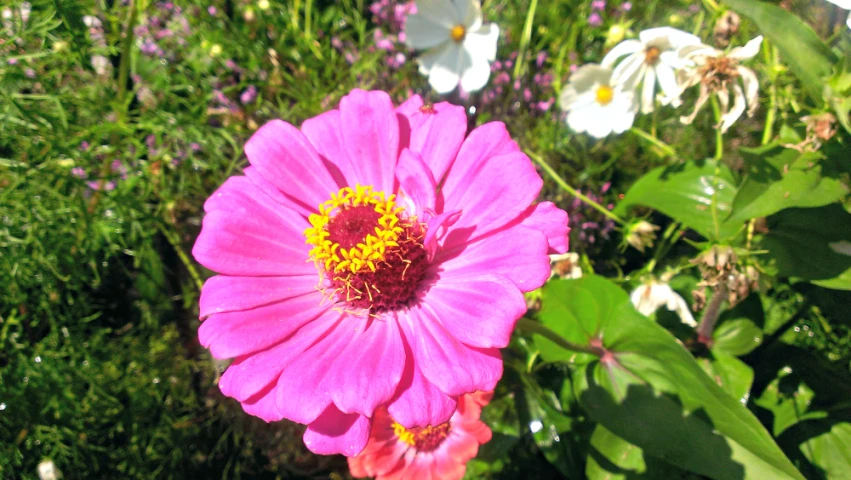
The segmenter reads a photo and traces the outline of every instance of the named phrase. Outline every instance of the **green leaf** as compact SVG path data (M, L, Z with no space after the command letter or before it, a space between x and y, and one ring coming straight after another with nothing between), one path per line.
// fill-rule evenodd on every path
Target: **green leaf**
M723 389L734 398L745 404L748 399L751 387L754 377L754 372L749 366L735 357L719 351L713 351L710 358L702 358L698 361L706 373Z
M780 445L804 468L804 473L811 478L844 479L851 477L851 425L851 376L844 366L838 367L811 353L796 347L780 344L765 356L766 360L757 366L758 376L771 379L762 389L754 403L772 416L773 429Z
M644 453L686 470L713 478L802 478L757 419L742 405L713 382L677 340L656 323L649 321L634 309L626 293L610 281L592 275L576 280L552 281L544 287L544 308L540 314L541 321L551 328L559 327L566 320L558 314L566 312L583 327L572 331L575 342L585 346L598 346L603 349L602 356L580 367L574 377L574 386L581 403L590 417L626 441L643 449Z
M628 191L623 199L616 207L614 213L624 216L630 208L638 205L652 208L683 223L707 238L714 239L727 238L737 233L741 225L722 221L729 216L736 189L732 173L726 166L717 164L710 159L700 163L691 163L669 167L660 167L652 170L639 179Z
M818 208L784 210L768 219L768 232L762 240L762 247L768 250L768 259L774 261L778 276L799 278L827 288L851 290L851 216L840 206L836 204Z
M794 14L777 6L757 0L721 0L740 14L750 18L756 25L758 30L768 38L777 48L792 72L799 80L810 97L818 103L822 102L823 78L831 73L831 67L835 59L834 55L809 26Z
M735 356L745 355L761 344L763 337L763 332L760 326L764 323L765 314L758 295L752 295L731 309L725 312L721 317L721 321L714 331L712 349L716 352L721 352Z
M795 150L782 148L775 145L756 149L741 149L748 161L747 176L739 189L733 202L731 215L726 221L741 223L753 218L768 216L786 208L797 207L819 207L838 201L847 195L849 189L838 179L827 175L835 172L823 172L823 166L818 162L825 157L819 152L799 152Z
M700 478L653 457L645 457L642 449L630 443L608 430L602 425L597 425L591 438L585 473L588 480L609 480L672 479L695 479Z

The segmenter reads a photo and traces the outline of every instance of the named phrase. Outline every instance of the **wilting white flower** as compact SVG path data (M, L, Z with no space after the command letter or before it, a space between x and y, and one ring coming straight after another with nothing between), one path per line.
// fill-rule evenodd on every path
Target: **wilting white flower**
M106 76L111 69L111 64L106 56L100 55L95 55L91 57L91 64L95 71L97 75L102 76Z
M847 10L851 10L851 0L826 0L829 2L843 9ZM847 26L851 29L851 14L850 12L847 21Z
M56 466L52 460L44 460L38 464L37 468L37 472L40 480L57 480L62 478L62 474L56 467Z
M669 310L677 314L683 323L693 327L697 326L697 322L694 319L684 298L677 293L665 282L658 280L649 280L637 288L631 293L630 298L633 304L639 312L648 317L661 307L664 306Z
M560 97L560 107L568 112L566 120L569 127L579 133L586 132L590 135L599 138L605 137L611 133L622 133L632 126L637 109L632 92L624 90L623 86L613 84L611 77L613 70L594 64L586 64L578 69L570 78L570 82L563 90Z
M680 83L683 89L700 83L700 92L692 114L680 118L684 124L690 124L700 109L713 93L717 96L720 102L722 116L717 127L724 133L747 109L748 116L752 116L758 106L758 79L753 71L740 65L742 61L752 58L758 54L763 37L759 36L750 41L743 47L732 48L729 54L706 45L687 46L680 49L680 55L689 66L680 72ZM732 92L733 104L730 109L730 96Z
M641 113L648 113L654 111L655 87L657 82L663 94L661 101L663 105L671 104L675 107L681 105L680 96L681 91L677 82L676 73L682 66L683 61L677 53L678 49L690 45L701 45L700 39L696 36L671 27L661 27L641 31L638 40L632 39L623 41L613 48L603 59L601 66L610 68L614 66L612 77L615 84L623 85L625 89L637 92L641 87ZM626 55L627 57L615 65L618 59Z
M578 254L574 252L569 252L562 254L555 254L549 255L551 268L551 278L577 279L582 277L582 270L579 264L580 258Z
M460 83L462 89L468 93L485 87L490 75L490 62L495 61L499 29L496 24L483 24L480 4L478 0L416 0L416 13L408 15L405 26L406 43L413 49L428 50L418 57L421 73L428 76L430 85L439 93L450 93Z

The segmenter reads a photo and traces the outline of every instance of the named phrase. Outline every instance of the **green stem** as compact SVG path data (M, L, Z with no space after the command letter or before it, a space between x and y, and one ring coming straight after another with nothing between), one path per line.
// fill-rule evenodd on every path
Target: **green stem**
M203 281L193 263L188 256L181 245L178 236L163 225L158 223L158 228L177 254L181 261L185 266L197 289L200 291L203 285Z
M128 8L130 9L124 31L125 35L119 65L119 72L117 90L117 99L119 108L118 117L123 120L126 114L126 105L127 84L132 55L134 44L134 32L138 11L135 0L130 0Z
M723 157L723 150L724 146L723 141L723 133L720 128L721 119L721 115L720 106L717 98L713 96L711 99L712 106L716 123L716 146L714 158L716 160L721 160Z
M527 14L521 38L517 59L513 73L513 79L516 80L520 77L525 60L527 51L531 38L532 29L534 22L534 18L537 6L537 0L531 0Z
M762 145L769 143L773 136L773 123L774 125L777 109L777 90L775 81L776 77L774 73L777 62L777 57L772 53L773 49L766 41L763 46L765 62L771 72L771 77L769 87L769 98L770 104L769 109L766 115L765 126L761 142Z
M561 347L574 352L590 354L598 356L602 356L603 352L600 348L576 344L565 339L547 327L540 323L523 316L517 323L517 329L539 335L551 341Z
M676 151L672 147L660 140L656 137L636 127L632 127L629 131L634 134L643 139L649 142L661 150L666 156L673 157L677 157Z
M311 37L311 24L312 10L313 0L307 0L305 4L305 21L304 26L305 34L305 38L310 39Z
M652 273L658 262L676 241L680 235L674 235L674 232L678 230L680 226L679 222L672 222L668 227L661 238L653 257L646 267L648 273ZM674 236L674 241L669 244L669 240Z
M533 152L527 151L527 155L535 161L541 168L547 172L550 176L560 187L586 204L597 210L617 223L621 225L625 223L621 218L603 206L584 195L565 182L546 162L543 158Z

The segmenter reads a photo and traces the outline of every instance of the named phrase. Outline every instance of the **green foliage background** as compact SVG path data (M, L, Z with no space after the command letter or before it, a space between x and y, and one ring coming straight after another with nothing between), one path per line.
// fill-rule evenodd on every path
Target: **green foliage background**
M36 465L49 458L69 478L346 478L345 459L310 455L301 443L302 427L282 422L270 425L243 413L238 403L219 394L215 380L227 365L215 362L197 342L197 298L205 272L189 257L207 195L246 164L241 147L257 126L274 117L296 124L331 107L353 87L384 89L399 101L413 91L438 101L411 61L396 71L385 66L385 53L372 47L375 24L364 0L270 2L268 8L246 1L178 1L188 25L183 44L166 40L164 57L143 55L133 27L165 15L162 4L145 1L33 1L28 22L19 17L20 1L9 6L16 14L0 36L0 321L0 478L37 478ZM760 76L762 108L754 119L740 119L727 136L723 167L732 188L749 189L726 206L736 217L729 230L658 196L658 178L673 179L665 188L691 188L689 178L704 178L687 159L702 159L715 154L714 121L707 111L686 128L670 108L639 118L634 131L602 142L571 134L553 110L543 113L515 107L516 96L508 91L486 106L473 94L470 124L503 120L519 143L574 187L596 192L611 182L602 202L615 203L618 216L648 219L684 239L647 254L624 246L625 227L587 243L574 228L571 248L582 254L583 267L613 279L618 287L590 280L578 286L556 282L541 294L544 307L538 319L562 334L563 317L547 317L556 303L569 303L577 289L587 288L592 297L609 288L630 288L657 266L679 268L710 244L731 244L745 222L766 216L773 231L753 238L771 261L757 261L765 278L778 278L722 317L715 343L729 348L709 352L689 343L689 333L661 311L657 318L710 370L725 354L747 384L737 389L753 393L748 408L769 430L787 457L809 478L843 478L829 472L850 472L848 406L849 378L849 274L831 270L843 259L820 256L818 246L848 238L849 135L843 130L812 158L779 152L780 144L800 142L804 134L800 116L831 108L847 126L849 37L842 14L825 2L787 2L798 16L815 26L814 39L824 41L823 62L771 37L752 66ZM495 434L468 468L468 478L547 478L616 475L611 478L693 478L703 468L666 456L666 445L634 445L617 422L608 423L581 398L595 389L581 383L594 358L577 354L551 358L544 339L524 333L504 352L506 375L485 415ZM528 86L536 73L551 72L556 78L546 95L557 96L572 66L602 59L610 27L616 22L635 31L666 24L698 33L706 42L725 7L714 2L635 2L631 11L598 27L589 25L590 2L563 0L543 2L485 1L485 14L504 31L498 56L516 61L511 78ZM772 23L761 5L730 1L745 17L733 43L739 46ZM606 217L572 205L573 199L545 174L544 196L600 225ZM673 337L652 325L649 333L682 358ZM93 38L83 18L95 14L103 23L103 41ZM697 280L695 271L684 273L675 288L687 297ZM810 236L796 246L783 234L794 227ZM99 74L91 62L94 54L108 58L108 72ZM251 85L258 96L242 105L238 98ZM774 174L791 171L797 176L781 186ZM216 106L217 94L229 98L234 108ZM802 192L809 204L789 199L787 192ZM92 185L74 175L73 168L84 168ZM540 51L550 55L540 68L534 59ZM764 177L750 173L749 165L761 166ZM789 207L826 209L804 214ZM125 179L112 165L116 161L126 169ZM628 458L625 464L610 465L611 458Z

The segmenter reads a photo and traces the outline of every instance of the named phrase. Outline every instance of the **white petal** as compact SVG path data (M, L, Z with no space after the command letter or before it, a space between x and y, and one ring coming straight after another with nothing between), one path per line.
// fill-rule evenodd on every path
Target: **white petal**
M655 69L657 78L662 91L664 94L662 101L663 105L672 104L675 108L681 104L680 95L681 91L676 79L673 69L666 65L659 63Z
M453 15L457 24L461 24L468 28L468 30L478 29L481 24L482 20L481 6L478 0L450 0L452 5Z
M559 104L563 110L575 110L584 108L596 103L596 90L590 90L582 92L578 92L574 89L568 86L562 93Z
M420 50L428 49L437 46L446 41L450 41L450 30L445 26L436 22L429 17L417 14L407 16L405 27L406 44L413 49Z
M739 60L743 60L752 58L758 54L763 38L761 35L747 42L746 46L733 48L727 57Z
M584 132L587 124L585 119L586 115L583 115L583 111L587 109L575 109L569 111L566 118L566 122L570 129L575 132L580 133Z
M700 38L687 32L670 27L659 27L645 30L639 33L639 37L645 45L649 45L656 46L663 49L675 49L687 45L695 45L700 44Z
M467 33L462 46L470 53L473 58L482 57L488 61L494 61L496 57L497 45L499 37L499 27L495 24L489 24L479 28L476 32L471 31Z
M687 116L681 116L680 119L681 123L688 125L692 123L696 116L699 111L708 99L710 95L708 90L705 86L701 85L700 91L700 95L696 101L694 108L691 114Z
M631 54L643 51L644 47L640 41L630 39L632 40L626 40L621 42L613 48L606 54L601 63L601 66L610 68L617 60L619 58L625 55Z
M668 309L676 313L684 324L694 327L696 327L697 323L694 318L685 299L677 293L672 291L672 295L675 297L672 302L668 302Z
M829 2L839 7L847 10L851 10L851 0L826 0Z
M459 67L461 62L462 50L456 43L450 42L446 47L432 50L420 56L419 60L422 66L421 70L426 69L428 73L430 85L439 93L443 94L448 93L455 89L460 79L460 74Z
M649 68L646 72L643 82L641 100L641 112L645 114L652 112L654 109L655 98L654 97L656 78L655 69Z
M846 23L847 23L848 28L851 29L851 13L850 13Z
M485 57L476 55L470 55L470 52L463 52L462 57L461 76L460 83L463 90L467 92L472 92L480 90L487 84L491 70L488 61Z
M722 133L726 132L729 127L745 112L745 97L741 87L737 84L733 86L733 93L734 101L733 108L725 115L721 117L721 129Z
M612 73L612 84L622 86L626 89L631 90L637 89L638 85L646 73L647 65L646 65L643 53L639 53L630 56L615 67Z
M585 64L577 69L570 77L570 85L578 92L584 92L593 89L600 85L608 85L613 72L609 69L596 64Z
M416 13L408 17L408 21L412 16L425 17L432 21L432 23L443 26L450 29L459 23L454 17L454 13L453 0L420 0L416 2Z
M758 89L759 89L757 77L753 71L744 67L738 66L737 71L741 77L744 88L745 97L748 105L748 115L752 116L758 106Z

